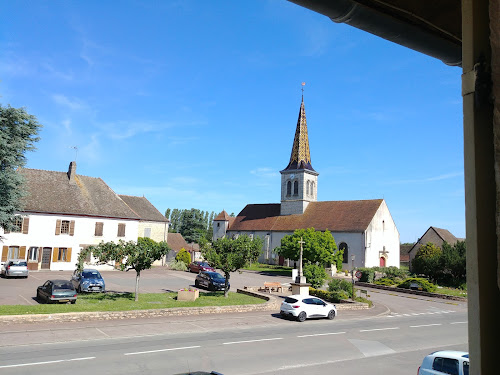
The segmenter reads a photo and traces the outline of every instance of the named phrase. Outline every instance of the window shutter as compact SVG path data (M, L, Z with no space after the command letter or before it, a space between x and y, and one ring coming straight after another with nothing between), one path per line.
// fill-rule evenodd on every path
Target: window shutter
M75 220L71 220L70 223L69 230L69 234L70 236L74 236L75 222Z
M3 246L3 249L1 259L2 262L6 262L7 261L8 251L8 246Z
M59 218L56 222L55 236L56 235L60 235L61 231L61 221Z
M26 259L26 246L21 246L20 249L19 258L22 259Z
M119 223L118 226L118 232L117 236L120 237L124 237L125 235L125 224L123 223Z
M53 253L52 262L57 262L58 260L58 258L59 248L55 247L54 249L53 247Z
M23 219L22 232L24 234L28 234L29 226L29 218L25 218Z
M103 222L96 222L95 225L95 236L102 236L103 234Z
M72 248L67 248L66 257L65 261L67 262L71 262L71 258Z

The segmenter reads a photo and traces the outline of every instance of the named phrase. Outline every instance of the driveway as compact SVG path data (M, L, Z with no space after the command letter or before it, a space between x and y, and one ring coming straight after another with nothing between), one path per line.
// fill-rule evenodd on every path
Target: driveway
M70 279L72 271L47 271L30 271L28 279L20 278L0 278L0 305L23 305L38 304L35 299L37 286L42 285L47 279ZM156 267L141 272L140 283L139 287L140 293L156 293L170 291L174 291L191 286L194 287L194 281L197 274L187 272L170 270L165 267ZM251 271L232 272L230 279L231 290L234 291L245 286L263 286L265 281L278 281L284 284L292 282L291 277L287 277L270 275L263 275L259 273ZM106 283L106 288L109 291L120 292L135 292L135 280L136 274L133 270L126 272L114 270L112 271L100 271Z

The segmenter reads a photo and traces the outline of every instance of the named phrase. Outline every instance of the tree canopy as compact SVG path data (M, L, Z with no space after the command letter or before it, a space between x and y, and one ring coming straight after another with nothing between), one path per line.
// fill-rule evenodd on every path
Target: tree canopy
M24 194L22 176L16 170L26 164L26 158L25 153L35 149L34 144L39 140L38 133L41 126L38 122L35 116L28 114L24 108L13 108L9 106L5 107L0 104L0 226L7 230L11 230L13 226L15 212L22 211L21 200Z
M136 271L135 301L138 301L140 273L144 270L151 268L154 261L159 260L169 252L170 248L167 243L163 241L159 243L149 238L138 237L137 242L131 241L126 242L121 240L117 243L111 242L101 242L99 245L91 246L81 251L78 258L77 269L82 270L84 261L90 252L97 259L98 264L104 264L114 262L114 265L122 271L128 271L132 269Z
M168 208L165 213L165 215L171 222L169 230L171 232L181 233L184 238L187 242L193 242L200 243L201 239L204 238L211 242L213 229L212 228L213 220L215 216L215 212L203 211L195 208L187 209L173 209Z
M256 261L260 254L262 249L263 242L260 237L254 237L253 239L246 235L241 235L236 238L229 238L225 237L211 243L204 241L201 246L201 253L208 263L213 267L221 270L224 274L226 280L224 294L226 298L228 295L228 287L231 272L236 272L250 262Z

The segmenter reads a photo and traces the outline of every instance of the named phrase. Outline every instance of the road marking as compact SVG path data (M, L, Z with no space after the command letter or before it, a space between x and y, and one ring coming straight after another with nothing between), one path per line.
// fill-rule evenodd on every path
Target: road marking
M284 338L270 338L268 339L264 339L248 340L244 341L230 342L223 343L223 345L237 344L244 343L260 342L265 341L281 340Z
M388 328L371 329L367 330L361 330L358 332L368 332L375 331L392 330L396 330L400 328L398 327L390 327Z
M344 334L347 332L334 332L332 333L324 333L316 334L302 335L296 337L298 338L311 337L320 336L333 335Z
M462 322L452 322L449 324L468 324L468 322L466 321Z
M169 351L182 350L189 349L200 348L200 346L191 346L189 347L184 347L172 348L155 350L138 352L124 353L124 355L132 355L145 354L161 352Z
M20 367L29 366L40 365L57 363L75 361L87 360L91 359L95 359L97 357L83 357L85 358L81 358L67 359L50 361L40 362L26 363L22 364L6 365L0 366L0 370L2 368L9 368Z
M104 332L100 329L96 327L95 328L96 330L107 337L112 337L110 336Z
M428 324L424 325L420 325L414 326L410 326L410 328L418 328L423 327L436 326L440 326L443 324Z
M31 305L35 304L34 303L34 302L27 299L21 295L17 295L20 297L30 304Z

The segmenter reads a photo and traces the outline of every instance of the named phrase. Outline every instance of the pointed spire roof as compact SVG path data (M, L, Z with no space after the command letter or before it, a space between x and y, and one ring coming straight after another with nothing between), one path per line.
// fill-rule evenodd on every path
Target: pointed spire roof
M289 165L283 170L290 170L305 169L315 171L311 165L311 161L309 145L306 116L305 111L303 96L302 94L302 100L300 108L292 150Z

